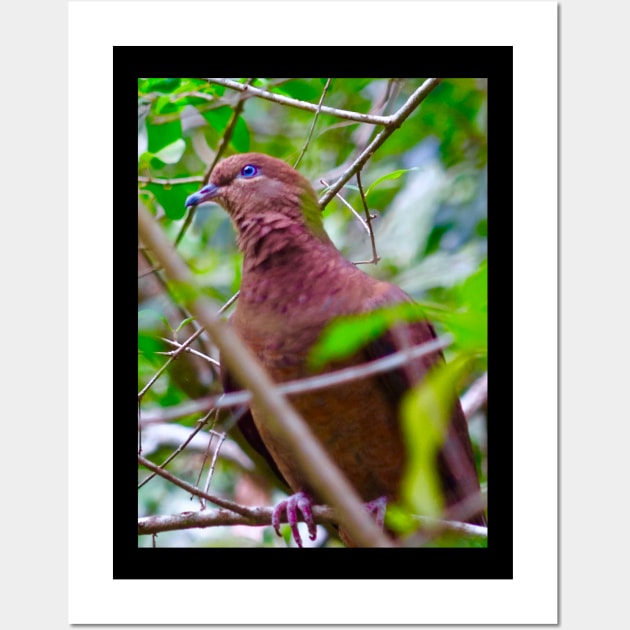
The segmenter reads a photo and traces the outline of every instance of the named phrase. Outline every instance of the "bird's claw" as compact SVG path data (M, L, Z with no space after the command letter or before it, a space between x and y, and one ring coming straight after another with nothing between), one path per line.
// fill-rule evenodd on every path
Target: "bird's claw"
M373 515L379 527L383 528L384 524L385 515L387 506L387 496L382 496L365 504L366 509Z
M298 512L307 526L310 540L316 540L317 528L312 513L312 501L308 494L303 492L299 492L276 504L272 514L272 524L277 534L280 536L280 523L283 513L286 513L287 521L290 526L294 539L298 547L302 547L302 540L297 525L299 517Z

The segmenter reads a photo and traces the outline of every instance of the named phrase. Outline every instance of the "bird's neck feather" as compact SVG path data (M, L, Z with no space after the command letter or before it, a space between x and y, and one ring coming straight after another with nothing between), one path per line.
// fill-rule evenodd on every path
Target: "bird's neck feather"
M233 217L238 233L237 241L239 248L244 254L244 271L262 267L267 269L282 260L290 251L293 258L300 256L300 252L308 251L311 245L319 244L337 251L324 229L321 213L314 192L295 190L292 194L288 194L280 201L263 201L254 212L250 207L246 213L234 213Z

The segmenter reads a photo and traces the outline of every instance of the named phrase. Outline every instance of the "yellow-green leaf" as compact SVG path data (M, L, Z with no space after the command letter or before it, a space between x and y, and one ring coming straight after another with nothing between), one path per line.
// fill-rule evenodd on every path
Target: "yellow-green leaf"
M407 392L401 404L401 418L407 453L407 465L401 486L402 500L413 512L423 516L438 517L442 514L444 505L443 495L437 465L437 457L440 449L443 445L457 391L457 385L468 364L468 360L464 359L441 365L433 369L420 384Z
M406 169L402 169L394 171L378 178L369 186L366 192L366 197L369 196L370 192L378 185L384 181L398 179L404 174L411 171L419 170L420 169L417 167Z

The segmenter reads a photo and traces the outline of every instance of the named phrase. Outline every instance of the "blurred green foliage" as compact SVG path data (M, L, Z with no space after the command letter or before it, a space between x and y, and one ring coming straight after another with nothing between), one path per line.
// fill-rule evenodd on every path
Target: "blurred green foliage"
M362 265L364 271L399 285L413 297L436 324L439 333L449 332L456 340L448 352L449 364L458 357L476 358L461 377L464 388L485 370L487 355L487 85L485 79L444 79L370 159L360 174L373 221L377 252L381 259L378 265ZM255 97L195 78L147 78L138 80L138 164L139 198L158 218L173 243L185 222L184 199L199 187L230 125L231 136L223 156L246 151L264 152L294 164L306 144L315 117L313 113ZM215 205L201 205L177 248L196 275L203 292L220 308L239 287L241 256L236 248L234 231L226 214ZM325 189L322 179L331 185L381 128L322 113L317 118L310 142L298 168L322 195ZM139 284L139 388L144 387L167 358L155 352L170 350L159 337L186 339L193 329L190 324L177 331L189 315L179 309L169 287L154 284L152 275L142 275ZM365 113L394 114L425 79L337 79L332 80L323 102L326 106ZM215 369L189 355L164 371L144 396L141 407L143 416L222 390ZM345 205L335 198L324 211L325 228L344 255L355 262L372 258L370 236ZM159 545L285 545L270 529L226 528L159 534ZM164 514L193 509L189 496L157 477L139 490L139 515ZM317 104L323 94L326 78L279 79L257 78L251 84L276 94ZM168 467L171 472L194 484L203 470L204 480L212 455L186 448ZM232 461L219 458L209 491L238 492L243 470ZM345 329L339 337L349 344L383 326L389 316L381 314ZM171 454L178 445L151 438L151 424L143 428L147 456L159 463ZM362 201L354 179L340 193L363 216ZM472 436L483 473L485 456L484 431ZM194 412L176 420L178 425L190 428L203 414ZM206 354L217 356L203 337L191 346ZM322 355L324 361L342 351L334 339ZM423 507L437 501L430 489L418 493ZM416 407L427 393L415 392L407 404ZM416 475L409 483L414 489L421 483ZM151 545L150 537L142 537L138 544ZM240 99L243 110L233 116ZM139 480L147 476L147 470L139 470ZM423 466L414 460L416 471Z

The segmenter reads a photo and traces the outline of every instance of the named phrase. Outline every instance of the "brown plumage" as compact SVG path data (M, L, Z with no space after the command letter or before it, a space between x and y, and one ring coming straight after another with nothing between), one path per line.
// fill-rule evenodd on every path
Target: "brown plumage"
M277 383L312 375L307 360L310 349L330 321L337 316L360 313L411 300L400 288L368 276L343 257L325 233L315 193L308 181L288 164L266 155L252 153L232 156L216 165L209 184L186 201L188 206L212 199L228 212L238 232L238 244L244 255L241 290L231 323ZM413 362L408 368L310 393L290 396L293 404L366 502L397 495L406 453L399 426L398 404L412 377L420 380L430 367L443 358L438 352ZM458 402L454 408L447 440L437 463L447 504L451 506L479 488L466 422ZM316 502L318 498L291 452L268 431L263 412L253 404L251 414L239 421L242 433L284 479L295 493L304 492ZM350 359L327 366L326 370L365 362L396 351L396 333L389 331ZM417 345L436 337L430 322L407 324L402 331L408 344ZM227 391L239 388L226 372L223 379ZM483 523L483 515L477 515L470 522Z

